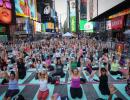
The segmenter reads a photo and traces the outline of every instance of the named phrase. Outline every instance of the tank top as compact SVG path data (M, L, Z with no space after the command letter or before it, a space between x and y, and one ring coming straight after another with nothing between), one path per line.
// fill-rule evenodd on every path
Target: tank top
M8 89L11 90L19 89L18 86L18 81L16 80L9 80L9 84Z
M47 81L48 80L39 80L40 88L39 89L40 91L44 91L48 90Z
M80 86L80 78L72 78L71 87L74 88L79 88Z

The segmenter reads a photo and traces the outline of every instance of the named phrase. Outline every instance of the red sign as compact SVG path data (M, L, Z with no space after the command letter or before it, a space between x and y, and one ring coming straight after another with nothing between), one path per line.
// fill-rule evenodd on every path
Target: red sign
M118 30L123 28L124 22L123 24L124 20L124 16L119 16L121 17L117 17L113 19L112 20L111 24L112 26L113 31L114 30Z

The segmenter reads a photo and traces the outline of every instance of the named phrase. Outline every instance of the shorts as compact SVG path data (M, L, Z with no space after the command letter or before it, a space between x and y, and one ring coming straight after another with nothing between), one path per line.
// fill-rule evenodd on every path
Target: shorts
M45 90L47 91L39 91L38 93L38 97L37 95L38 100L46 100L49 94L49 90Z
M6 99L8 97L12 97L11 98L19 93L19 90L17 89L13 90L7 90L6 94L5 95Z

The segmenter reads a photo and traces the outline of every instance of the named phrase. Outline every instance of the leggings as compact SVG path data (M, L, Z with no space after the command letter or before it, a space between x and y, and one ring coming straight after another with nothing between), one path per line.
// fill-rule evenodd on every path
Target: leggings
M112 75L116 75L120 74L120 76L122 76L122 72L120 71L110 71L111 76Z
M71 87L70 90L71 97L74 99L77 98L81 99L83 94L81 86L80 88L75 88Z
M62 79L65 75L65 73L55 73L51 75L54 76L60 76Z

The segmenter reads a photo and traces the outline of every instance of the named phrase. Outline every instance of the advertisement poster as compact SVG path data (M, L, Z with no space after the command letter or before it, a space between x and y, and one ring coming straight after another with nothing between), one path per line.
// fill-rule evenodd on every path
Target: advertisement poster
M84 29L88 32L93 32L93 22L88 22L84 25Z
M5 24L10 24L12 21L12 5L10 0L6 1L4 0L0 0L0 23ZM4 5L6 6L3 6Z
M42 18L41 22L44 23L49 21L51 16L51 8L50 3L43 3L43 7L41 13L42 11L41 20Z
M80 30L85 30L84 27L84 26L87 22L87 20L80 20Z
M46 32L46 25L43 23L42 22L41 28L42 32Z
M87 17L87 0L80 0L80 19L86 19Z
M71 32L76 32L76 17L75 16L70 18L71 20Z
M111 30L112 28L111 24L111 20L110 20L106 22L106 30Z
M115 30L119 30L123 28L124 24L124 16L120 16L118 17L117 17L113 19L112 18L111 25L112 29Z
M41 32L41 23L37 22L34 22L34 32Z
M25 31L26 34L32 34L33 30L33 21L31 21L31 20L27 18L27 19L18 18L16 19L17 23L17 26L16 27L17 31Z
M71 32L76 32L76 9L75 6L76 8L75 0L70 0L70 26Z
M15 11L17 16L28 17L29 17L34 20L37 20L37 13L36 0L14 0L15 2Z

